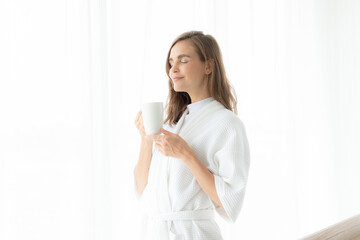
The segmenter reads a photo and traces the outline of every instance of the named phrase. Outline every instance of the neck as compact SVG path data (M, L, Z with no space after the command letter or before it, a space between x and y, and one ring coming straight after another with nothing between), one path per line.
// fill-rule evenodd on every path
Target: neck
M205 99L211 97L210 94L203 94L205 95L198 96L194 96L190 95L191 101L191 103L194 103Z
M188 92L189 95L191 100L191 103L194 103L210 97L211 97L211 96L208 90L207 91L207 86L204 86L200 91L194 92Z

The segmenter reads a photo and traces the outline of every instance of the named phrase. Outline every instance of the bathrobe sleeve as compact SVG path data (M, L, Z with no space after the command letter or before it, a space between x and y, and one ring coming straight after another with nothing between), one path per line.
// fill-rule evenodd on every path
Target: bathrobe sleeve
M235 222L241 209L244 197L248 175L250 161L249 148L244 126L240 119L236 117L231 123L227 125L219 136L217 143L222 144L218 151L214 154L214 159L218 166L218 173L214 173L216 190L223 207L216 207L216 210L221 217L230 222Z

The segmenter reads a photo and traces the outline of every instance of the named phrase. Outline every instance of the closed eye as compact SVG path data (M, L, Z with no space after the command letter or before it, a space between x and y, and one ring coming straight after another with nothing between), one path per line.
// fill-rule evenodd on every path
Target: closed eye
M182 60L181 59L180 63L188 63L188 61ZM170 66L171 67L174 65L170 63L169 62Z

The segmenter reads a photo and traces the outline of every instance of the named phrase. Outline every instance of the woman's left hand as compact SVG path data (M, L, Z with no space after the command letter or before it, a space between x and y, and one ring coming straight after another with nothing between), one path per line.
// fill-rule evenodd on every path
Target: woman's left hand
M152 135L152 137L155 143L156 148L164 155L169 157L173 157L185 160L185 156L186 156L192 153L193 151L183 138L182 138L178 135L165 130L162 128L159 130L165 135Z

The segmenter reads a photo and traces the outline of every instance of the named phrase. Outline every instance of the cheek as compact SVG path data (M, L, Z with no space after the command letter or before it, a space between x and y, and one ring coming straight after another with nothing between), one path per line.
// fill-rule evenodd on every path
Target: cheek
M193 84L198 85L202 85L204 78L204 74L197 69L194 69L189 75L191 79Z
M198 78L199 73L197 68L195 67L197 66L187 65L189 66L184 66L183 71L184 75L185 73L187 77L192 79L195 78L195 79Z

